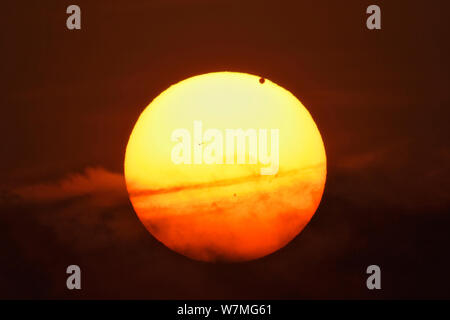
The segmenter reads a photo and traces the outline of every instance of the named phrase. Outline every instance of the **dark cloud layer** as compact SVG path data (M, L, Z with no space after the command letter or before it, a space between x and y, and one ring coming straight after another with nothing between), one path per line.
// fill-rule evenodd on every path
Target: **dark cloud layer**
M114 206L124 202L127 198L127 194L123 174L113 173L102 168L98 167L96 168L88 168L82 173L73 173L58 181L28 185L19 187L13 190L11 194L19 196L24 201L29 204L41 204L46 203L50 204L59 202L68 201L82 197L88 197L91 201L92 205L101 207L106 206Z
M436 298L448 298L450 260L446 252L450 242L448 121L450 96L448 90L450 84L448 4L442 0L427 4L410 1L381 2L383 30L369 33L364 27L365 8L371 3L350 0L344 4L336 1L230 1L153 1L141 2L79 0L83 15L83 29L77 33L65 30L65 8L71 3L64 1L27 2L7 1L2 5L4 28L0 28L0 37L5 44L1 53L2 114L0 130L0 191L0 297L5 298ZM242 71L264 76L292 91L310 111L322 134L327 152L328 176L325 193L318 211L302 233L283 249L258 261L235 264L209 264L192 261L169 250L150 236L136 216L128 199L122 175L124 152L132 127L143 108L164 89L175 82L196 74L220 70ZM65 268L70 264L79 264L83 272L83 291L73 293L65 289ZM372 293L365 288L365 268L370 264L380 264L382 271L382 291Z

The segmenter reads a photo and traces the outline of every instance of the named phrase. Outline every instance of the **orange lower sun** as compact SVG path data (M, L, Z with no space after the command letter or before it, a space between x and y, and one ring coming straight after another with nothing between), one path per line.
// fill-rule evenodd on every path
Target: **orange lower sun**
M153 100L141 114L132 132L127 146L125 160L125 176L130 199L139 218L150 233L169 248L192 259L212 262L217 261L235 262L256 259L274 252L283 247L301 232L316 211L323 193L326 177L326 157L323 142L317 127L311 116L299 100L288 91L272 82L250 74L231 72L218 72L200 75L182 81L170 87Z

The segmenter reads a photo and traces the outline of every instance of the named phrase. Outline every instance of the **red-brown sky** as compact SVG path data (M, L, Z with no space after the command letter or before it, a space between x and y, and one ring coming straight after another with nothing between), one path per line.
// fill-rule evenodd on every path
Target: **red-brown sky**
M449 169L450 151L448 143L449 91L450 80L448 4L443 1L255 1L75 1L82 8L82 31L67 31L65 9L72 1L3 2L0 33L2 96L0 182L0 298L402 298L429 297L448 298L450 260L447 254L450 237ZM209 264L192 261L169 250L150 236L135 215L127 197L122 175L125 146L138 115L153 98L170 85L193 75L222 70L246 72L266 77L293 92L310 111L323 136L328 156L328 178L324 196L318 211L304 231L285 248L263 259L242 264ZM71 264L79 264L83 273L83 291L73 293L65 289L65 268ZM365 267L377 263L382 269L382 292L369 292L365 286ZM382 31L370 31L365 28L365 10L369 4L379 4L382 10Z

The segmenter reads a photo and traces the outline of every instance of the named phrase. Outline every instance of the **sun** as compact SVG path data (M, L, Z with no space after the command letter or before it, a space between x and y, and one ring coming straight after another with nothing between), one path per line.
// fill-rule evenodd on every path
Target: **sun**
M150 233L169 248L192 259L211 262L220 261L232 262L253 260L270 254L283 247L302 231L316 211L323 193L326 177L326 157L324 145L319 131L309 112L293 94L267 79L245 73L229 72L215 72L192 77L171 86L152 101L141 114L131 134L126 150L124 169L129 196L138 217Z

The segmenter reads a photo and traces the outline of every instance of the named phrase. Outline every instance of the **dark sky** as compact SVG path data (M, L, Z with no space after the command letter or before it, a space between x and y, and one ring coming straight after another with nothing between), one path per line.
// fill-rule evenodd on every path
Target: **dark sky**
M0 130L0 298L254 298L450 298L450 258L448 254L450 220L448 119L450 114L449 5L444 1L284 1L182 0L12 1L2 1L0 37L2 43L0 66L2 116ZM308 226L286 247L264 259L238 264L211 264L192 261L169 250L151 236L136 217L126 193L122 175L125 146L136 119L148 103L170 85L194 75L221 70L245 72L264 76L294 93L309 110L321 131L328 157L328 179L321 205ZM382 9L382 30L370 31L365 27L366 7L377 3ZM66 30L66 6L77 3L82 9L82 31ZM77 263L82 269L82 291L66 290L66 266ZM374 292L365 287L367 265L378 264L382 272L382 290Z

